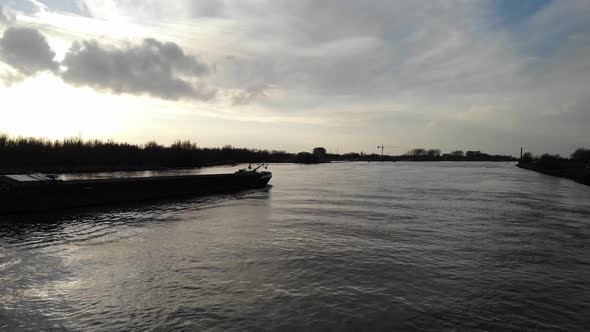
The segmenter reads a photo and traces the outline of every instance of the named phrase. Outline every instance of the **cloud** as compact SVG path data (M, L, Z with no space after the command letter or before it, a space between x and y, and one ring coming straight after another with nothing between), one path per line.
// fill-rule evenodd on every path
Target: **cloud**
M52 41L59 39L53 28L76 32L62 38L63 46L57 53L61 55L73 39L83 40L68 52L59 72L68 83L116 93L145 94L167 99L208 99L213 93L212 85L220 90L218 97L236 105L246 105L263 96L264 101L248 107L247 112L263 114L273 119L302 118L332 124L334 119L356 126L364 121L369 129L383 124L383 132L350 130L378 141L394 132L399 134L399 139L440 141L435 132L460 142L466 138L450 125L455 123L484 128L501 136L513 133L525 133L533 138L550 131L558 132L572 141L574 137L583 137L588 124L588 100L590 45L589 5L587 0L553 1L506 24L498 16L496 1L334 0L315 1L309 0L176 0L76 0L90 17L84 18L55 14L55 3L42 15L27 17L29 23L52 34ZM208 62L216 64L215 72L196 57L192 65L167 55L161 42L106 46L118 41L92 40L103 34L115 40L147 35L176 42L178 59L192 58L182 53L206 54ZM422 126L430 121L437 123L423 138L397 121L401 115L388 106L402 104L408 109L404 115ZM245 118L253 118L242 110L227 109L211 103L211 113L233 112ZM338 112L348 107L359 109L354 115ZM472 112L487 107L498 111ZM143 63L148 63L149 70L144 70ZM375 113L387 120L378 120Z
M61 64L66 68L61 76L65 82L78 86L89 86L96 89L114 93L145 94L165 99L179 99L184 98L202 100L209 100L215 96L215 90L206 86L202 81L195 81L210 73L209 66L192 56L187 54L175 43L163 43L154 39L144 39L140 45L129 45L120 48L105 46L93 40L74 43L72 47L66 54Z
M378 96L389 97L401 94L427 94L434 97L448 93L481 92L508 86L497 81L512 83L512 77L518 74L524 62L511 54L513 46L506 42L501 35L488 30L485 20L486 6L477 1L452 0L435 2L376 0L365 2L334 0L317 1L261 0L228 1L214 0L199 1L181 0L172 2L165 0L148 0L140 2L129 0L84 0L91 16L106 19L128 18L135 22L165 23L166 30L161 29L161 34L169 33L175 26L169 22L180 19L195 19L191 25L182 24L173 36L186 36L186 27L199 30L186 40L192 41L212 31L220 34L209 36L212 52L217 52L222 57L229 53L236 56L233 66L238 70L220 68L227 88L241 89L256 82L286 90L295 90L324 95L356 95L371 98ZM203 20L202 16L215 16L220 20ZM223 23L220 30L209 29ZM502 68L493 72L489 68Z
M14 68L21 74L25 76L32 76L39 72L48 70L55 71L58 69L58 63L54 60L55 54L49 45L46 39L37 29L17 27L11 27L5 30L0 42L0 60Z
M219 17L224 15L225 9L224 1L219 0L179 1L145 0L141 1L131 0L84 0L82 5L91 16L104 19L146 19L151 20L155 19L170 20L186 19L198 17Z
M259 97L266 96L265 91L268 87L264 85L255 85L251 86L244 90L242 90L232 96L232 106L246 105L251 103L255 99Z
M450 90L485 90L495 85L493 76L507 76L518 70L521 62L515 61L510 52L511 46L503 42L501 35L488 32L484 23L478 21L484 10L479 2L452 1L434 2L380 0L364 2L334 0L318 1L253 1L225 2L224 21L233 23L231 33L218 37L228 40L229 47L241 50L231 54L236 55L234 63L237 69L229 80L248 83L253 81L290 90L305 90L310 93L327 95L392 96L408 91L420 90L432 94L443 93ZM489 68L502 67L506 75L497 71L488 76Z
M12 86L14 84L21 82L26 79L26 77L20 73L9 66L1 64L0 62L0 85L8 87Z
M1 4L0 5L0 26L5 25L5 26L9 26L14 23L15 19L14 15L7 9Z
M163 42L153 38L147 38L138 43L127 43L120 46L114 46L103 44L95 40L86 40L73 43L61 62L54 61L56 54L49 44L45 36L35 28L12 26L6 29L0 39L0 62L5 63L0 70L0 81L6 85L11 85L43 71L49 71L62 78L64 82L76 86L88 86L96 90L119 94L149 95L154 97L171 100L185 99L200 100L209 100L216 96L216 88L209 86L205 79L212 71L209 65L196 57L186 53L177 43Z

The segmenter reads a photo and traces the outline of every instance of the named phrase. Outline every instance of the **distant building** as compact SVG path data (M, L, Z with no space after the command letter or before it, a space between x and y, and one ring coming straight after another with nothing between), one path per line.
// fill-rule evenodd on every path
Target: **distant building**
M326 149L322 147L317 147L313 149L313 155L320 160L322 160L326 158Z

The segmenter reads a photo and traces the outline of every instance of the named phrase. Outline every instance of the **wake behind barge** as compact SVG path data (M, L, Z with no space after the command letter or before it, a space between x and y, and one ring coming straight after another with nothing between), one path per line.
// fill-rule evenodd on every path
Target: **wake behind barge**
M272 176L271 172L257 170L260 166L253 170L242 169L234 173L203 175L167 176L132 178L119 178L63 181L54 177L42 174L14 175L0 175L0 215L68 209L72 208L128 202L139 202L163 198L236 192L244 190L263 188L267 185Z

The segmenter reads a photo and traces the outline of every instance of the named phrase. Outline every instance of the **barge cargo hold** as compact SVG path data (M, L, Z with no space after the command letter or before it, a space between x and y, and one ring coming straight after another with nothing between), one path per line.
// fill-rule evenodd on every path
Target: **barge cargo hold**
M133 178L120 178L64 181L42 174L14 175L0 175L0 214L13 214L54 210L128 202L139 202L163 198L238 192L243 190L265 188L272 176L271 172L264 171L258 172L257 168L253 170L244 169L234 173L222 174L149 177Z

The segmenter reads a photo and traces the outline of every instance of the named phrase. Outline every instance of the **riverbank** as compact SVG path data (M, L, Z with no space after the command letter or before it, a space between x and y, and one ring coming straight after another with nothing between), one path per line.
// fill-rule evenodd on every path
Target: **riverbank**
M583 163L568 161L563 161L556 165L552 165L551 167L547 167L533 161L534 162L522 163L518 163L516 166L520 168L545 174L558 177L569 179L585 185L590 185L590 165Z
M169 146L160 145L153 141L142 144L132 144L123 142L92 140L84 140L77 137L54 141L43 138L28 137L12 137L0 133L0 174L32 173L36 172L51 173L111 172L122 171L170 170L241 164L278 163L316 164L343 161L389 162L404 161L498 161L517 161L513 156L492 155L476 151L456 151L443 155L439 149L415 149L410 153L398 156L357 153L333 154L316 154L307 152L291 153L286 151L239 148L227 145L219 148L198 147L196 143L178 140Z
M196 169L208 167L225 166L234 166L246 164L252 164L253 166L261 162L244 162L240 163L230 162L210 163L191 166L174 166L176 167L157 165L130 165L108 166L51 166L29 167L20 167L4 168L0 169L0 175L13 174L46 173L44 174L60 174L69 173L73 174L84 173L121 172L164 171L174 171ZM281 161L272 163L276 164L296 163L292 161Z
M29 166L0 168L0 175L13 174L43 173L47 174L80 173L124 172L145 171L173 171L208 167L225 166L233 166L247 164L258 164L262 162L256 161L254 162L212 162L203 164L178 166L164 166L159 164L139 165L100 165L90 166L84 165L52 166L42 165L35 167ZM332 164L359 162L367 162L371 163L378 162L398 162L395 160L345 160L319 161L310 161L291 160L271 161L272 164L317 164L334 163ZM398 160L405 162L430 162L434 163L441 162L470 162L472 161L450 160L428 160L424 161L416 160ZM499 163L504 161L498 161L494 160L489 162Z

